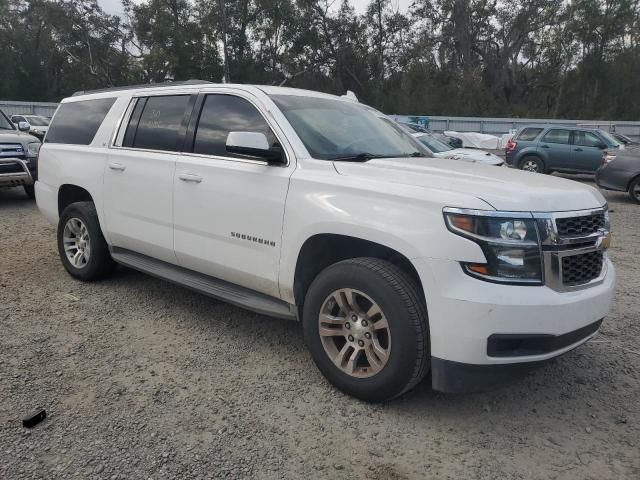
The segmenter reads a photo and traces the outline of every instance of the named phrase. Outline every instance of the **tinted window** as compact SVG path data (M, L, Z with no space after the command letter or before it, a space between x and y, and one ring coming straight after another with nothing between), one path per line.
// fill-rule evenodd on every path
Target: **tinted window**
M591 132L585 131L574 131L574 144L576 145L594 147L599 143L603 143L598 136Z
M520 133L517 138L520 140L527 141L531 141L535 139L543 129L544 128L534 128L528 127L530 128L524 128Z
M561 129L550 129L545 135L542 140L543 141L548 143L563 144L569 144L569 138L570 134L569 130Z
M164 96L148 97L142 111L135 134L131 140L128 135L126 140L131 142L132 148L138 148L167 151L180 151L182 146L179 142L183 137L183 121L190 97L189 95L175 95L173 96ZM127 132L136 120L136 115L132 115Z
M136 130L138 126L139 120L147 100L147 98L140 98L135 100L135 106L126 129L123 141L122 146L128 147L132 147L135 138Z
M48 126L49 124L49 120L44 117L35 116L31 116L29 117L25 117L28 122L33 126Z
M87 145L91 143L99 127L115 101L115 98L90 100L66 103L61 104L56 113L52 122L45 141L48 143L57 143L83 145Z
M262 116L251 103L242 98L228 95L208 95L205 100L197 127L194 145L194 153L221 156L242 158L241 155L233 154L226 151L226 140L229 132L233 131L250 132L259 132L265 134L271 147L278 146L277 140L270 128Z

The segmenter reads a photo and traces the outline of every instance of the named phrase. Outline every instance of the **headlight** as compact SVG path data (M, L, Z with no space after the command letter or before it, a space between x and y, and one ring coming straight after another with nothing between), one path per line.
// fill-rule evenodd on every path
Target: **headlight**
M28 146L27 150L28 156L32 157L36 157L38 154L42 143L36 142L33 143L29 143Z
M493 282L514 284L541 285L543 281L542 272L542 263L540 243L535 220L530 217L519 217L515 214L497 212L469 211L445 208L444 213L445 219L448 229L454 233L474 241L481 247L486 259L486 263L462 263L463 269L471 276Z

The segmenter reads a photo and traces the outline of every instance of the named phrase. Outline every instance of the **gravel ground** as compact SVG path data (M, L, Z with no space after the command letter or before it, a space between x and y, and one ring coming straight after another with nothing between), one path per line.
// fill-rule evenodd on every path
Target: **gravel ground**
M409 479L417 478L488 479L640 479L640 356L638 315L640 302L640 206L632 204L624 194L608 193L615 241L611 251L619 277L615 307L596 339L514 383L488 393L456 396L434 393L425 382L395 402L371 406L339 393L322 378L303 345L299 325L259 316L128 269L100 283L82 284L67 275L57 257L54 230L19 189L0 192L0 479L40 478L153 479L245 478L266 479L330 478ZM38 407L45 407L50 417L32 430L22 428L21 417Z

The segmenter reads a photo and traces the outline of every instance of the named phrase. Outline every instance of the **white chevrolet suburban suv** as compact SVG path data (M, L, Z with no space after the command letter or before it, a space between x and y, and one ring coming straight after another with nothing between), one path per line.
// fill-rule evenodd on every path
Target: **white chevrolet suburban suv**
M307 346L317 366L331 383L350 394L372 402L393 398L413 387L429 373L433 389L450 392L480 390L575 348L593 336L611 307L616 273L607 255L609 225L606 201L594 188L559 178L429 157L418 141L375 110L348 98L289 88L189 82L179 85L115 89L81 94L62 100L40 152L36 199L42 213L57 226L58 253L68 273L86 282L112 273L118 263L259 313L301 321Z

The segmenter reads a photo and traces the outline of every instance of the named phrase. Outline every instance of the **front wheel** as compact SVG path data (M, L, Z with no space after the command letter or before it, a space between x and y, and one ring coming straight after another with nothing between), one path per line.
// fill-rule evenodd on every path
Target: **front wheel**
M387 261L374 258L354 258L337 263L324 269L310 286L305 299L303 317L305 341L317 366L330 382L345 393L367 401L382 401L394 398L414 387L429 371L429 344L427 312L416 282L400 268Z
M631 184L629 190L629 194L632 200L636 202L636 203L640 203L640 177L637 177Z

